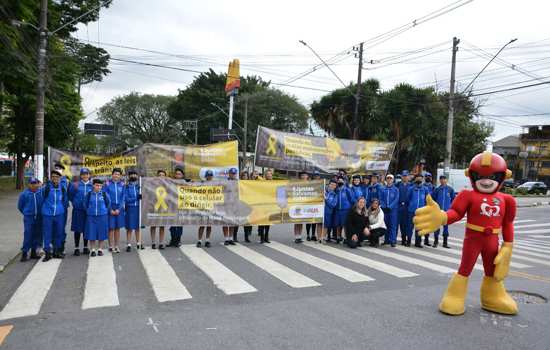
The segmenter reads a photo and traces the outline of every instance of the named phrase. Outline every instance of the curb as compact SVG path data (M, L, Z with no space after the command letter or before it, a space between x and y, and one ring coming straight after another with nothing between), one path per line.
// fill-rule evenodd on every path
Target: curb
M550 202L535 202L533 203L532 203L520 205L516 206L519 208L532 207L545 206L550 205Z
M1 265L0 263L0 273L2 273L6 268L8 266L14 262L18 259L21 253L22 252L18 252L15 256L8 260L8 261L5 265Z

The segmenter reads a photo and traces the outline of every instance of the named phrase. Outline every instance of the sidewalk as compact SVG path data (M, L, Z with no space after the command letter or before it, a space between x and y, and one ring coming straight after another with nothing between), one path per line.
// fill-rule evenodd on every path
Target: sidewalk
M16 258L20 251L23 237L23 230L22 217L17 209L18 191L0 192L0 221L1 225L0 232L0 273L4 270L5 266L11 261Z

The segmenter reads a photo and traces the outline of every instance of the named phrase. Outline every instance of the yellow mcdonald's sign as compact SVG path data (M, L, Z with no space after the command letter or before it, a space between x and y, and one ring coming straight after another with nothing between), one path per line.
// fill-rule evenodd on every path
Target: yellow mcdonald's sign
M240 63L238 59L235 59L229 63L228 71L225 88L225 91L228 96L231 95L236 94L240 86Z

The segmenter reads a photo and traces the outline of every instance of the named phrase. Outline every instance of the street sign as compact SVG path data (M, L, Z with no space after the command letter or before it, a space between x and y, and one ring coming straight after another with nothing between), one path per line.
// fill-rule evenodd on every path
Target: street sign
M237 139L237 137L235 133L231 130L224 128L211 128L210 131L210 140L211 142L215 142L233 140Z
M115 133L115 127L112 125L105 124L89 123L85 123L84 126L84 130L85 134L98 135L114 135Z

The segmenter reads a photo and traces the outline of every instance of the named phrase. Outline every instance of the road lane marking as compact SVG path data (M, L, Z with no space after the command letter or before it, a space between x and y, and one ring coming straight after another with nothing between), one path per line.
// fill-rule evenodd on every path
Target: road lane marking
M313 266L324 271L337 276L351 282L360 282L373 281L374 279L370 277L324 259L322 259L302 251L277 242L273 241L271 243L264 245L277 251L292 257L302 262Z
M514 224L521 223L531 222L535 222L537 220L528 219L524 219L526 220L514 220Z
M546 246L550 247L550 242L548 241L536 240L538 239L523 238L522 241L523 242L529 243L546 247Z
M221 290L227 295L241 294L246 293L257 292L257 289L251 285L214 258L203 249L196 248L194 245L181 245L180 249L184 255L188 257L194 265L198 267L202 271L209 277L217 288Z
M118 290L112 254L105 251L103 256L89 257L88 262L87 276L84 294L84 298L82 304L82 309L89 309L93 308L119 306Z
M0 320L4 320L13 318L29 316L38 314L43 303L53 283L61 263L61 259L53 259L47 262L38 261L18 288L0 313Z
M304 245L324 252L331 255L377 270L400 278L411 277L419 276L416 273L406 270L381 262L364 257L363 256L351 253L338 248L332 247L325 245L317 244L319 243L303 242Z
M550 235L531 235L528 237L539 238L546 239L550 239Z
M547 253L548 255L549 258L550 256L550 249L548 248L546 249L535 247L530 246L523 243L515 242L514 240L514 247L525 250L530 251L538 252L543 253Z
M233 246L226 246L230 251L238 255L281 281L294 288L316 287L321 285L321 284L300 273L293 270L259 253L251 249L241 245L237 245Z
M453 248L445 248L445 249L441 251L457 255L462 255L462 250L458 250ZM524 268L528 268L532 267L532 266L515 262L511 262L510 265L511 267L523 269ZM514 259L518 256L514 253L513 256ZM481 259L481 254L480 257Z
M191 299L192 297L188 290L182 283L172 268L167 261L162 255L160 251L147 248L144 250L138 250L139 258L144 268L157 300L162 303L162 302L179 300Z
M515 254L518 253L518 252L523 255L527 255L544 258L548 258L549 256L547 253L546 255L542 254L524 250L521 249L521 247L515 247L513 250L513 257L517 255ZM455 241L461 245L462 245L462 241L463 240L450 237L449 236L449 240L451 240Z
M525 278L531 280L545 282L550 283L550 278L544 276L540 276L531 274L523 273L525 272L510 271L509 274L511 276Z
M550 253L550 246L549 246L546 244L539 243L526 240L514 240L514 244L516 244L516 243L523 246L530 247L545 249Z
M5 326L0 326L0 346L2 345L4 341L7 337L13 328L13 325L3 325Z
M550 229L537 229L533 230L529 230L523 231L523 230L514 232L517 234L550 234Z
M399 254L383 249L375 248L367 248L363 247L359 249L372 253L404 262L415 265L438 272L447 274L450 273L455 273L457 269L452 269L447 267L422 260Z
M432 253L425 250L417 249L407 248L400 246L396 246L397 250L422 256L436 260L442 261L455 264L460 265L461 261L460 259L450 257L442 255ZM478 270L483 271L483 266L477 263L474 265L474 269Z
M539 227L545 227L550 226L550 223L539 223L541 224L536 224L522 225L514 226L514 227L516 230L522 228Z

